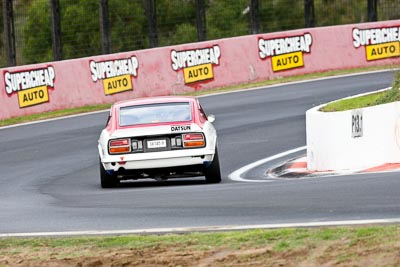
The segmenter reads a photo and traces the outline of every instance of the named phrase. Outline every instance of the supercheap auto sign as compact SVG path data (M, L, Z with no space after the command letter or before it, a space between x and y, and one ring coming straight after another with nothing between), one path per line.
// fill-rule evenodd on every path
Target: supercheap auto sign
M204 48L185 50L181 51L171 50L171 65L173 70L176 71L183 70L185 84L189 84L202 81L213 79L214 75L213 66L219 65L221 55L221 51L218 45L213 46Z
M7 95L10 96L17 94L18 96L19 107L22 108L41 104L49 102L49 94L48 89L54 89L55 74L55 70L52 66L48 66L48 67L16 72L9 72L7 71L3 72L5 84L5 90Z
M353 37L353 45L356 49L362 46L365 46L366 58L369 61L377 60L382 59L400 56L400 27L396 26L394 27L372 28L366 29L362 29L354 28L352 33Z
M304 67L304 63L303 54L311 52L312 40L312 36L309 32L301 35L282 38L267 39L261 38L258 39L259 56L262 59L271 58L272 68L274 72L292 69L295 68Z
M110 95L122 92L133 90L132 80L131 77L137 77L139 64L136 56L132 56L132 57L114 60L104 61L95 61L93 60L89 62L90 68L92 81L95 82L101 80L103 84L104 94L106 95Z

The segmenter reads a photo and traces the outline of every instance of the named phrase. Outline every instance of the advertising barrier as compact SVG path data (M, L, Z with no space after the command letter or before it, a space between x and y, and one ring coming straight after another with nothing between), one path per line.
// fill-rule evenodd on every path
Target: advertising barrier
M121 100L141 97L177 94L263 80L274 79L282 77L333 70L382 65L400 65L400 20L380 22L328 27L304 29L266 34L260 34L151 49L69 60L22 66L1 69L0 82L0 120L20 116L88 105L111 103Z

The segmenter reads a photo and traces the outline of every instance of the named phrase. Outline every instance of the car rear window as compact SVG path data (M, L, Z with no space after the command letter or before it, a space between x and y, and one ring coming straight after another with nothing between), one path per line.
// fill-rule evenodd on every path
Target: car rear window
M169 103L153 104L139 105L124 107L120 107L119 118L119 126L126 126L142 124L162 123L169 122L178 122L191 121L192 119L190 104L189 102L181 102L177 103Z

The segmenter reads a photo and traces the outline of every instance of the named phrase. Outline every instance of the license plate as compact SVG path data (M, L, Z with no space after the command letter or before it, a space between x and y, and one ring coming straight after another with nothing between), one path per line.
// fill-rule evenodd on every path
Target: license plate
M166 147L166 140L164 139L160 140L151 140L147 141L147 147L151 149L154 148L162 148Z

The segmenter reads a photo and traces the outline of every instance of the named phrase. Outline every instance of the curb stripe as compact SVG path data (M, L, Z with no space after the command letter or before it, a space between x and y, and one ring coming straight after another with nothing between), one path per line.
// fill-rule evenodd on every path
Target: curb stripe
M395 171L400 171L400 163L388 163L374 167L368 168L369 169L357 170L349 170L345 172L325 171L311 171L307 169L307 162L292 161L288 163L288 167L286 168L285 173L292 173L313 174L313 173L320 174L326 174L333 173L337 174L344 173L348 174L351 173L365 173Z
M386 171L400 169L400 163L389 163L378 166L370 168L362 171L363 172L373 172Z
M307 162L293 162L289 167L289 169L303 169L307 170Z

